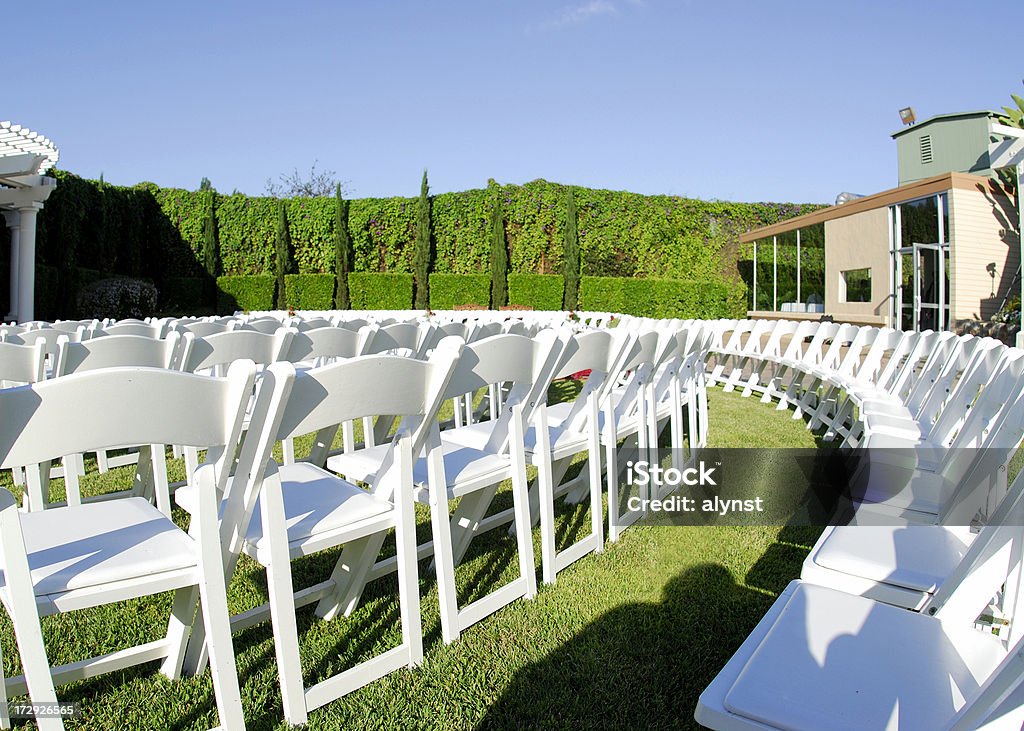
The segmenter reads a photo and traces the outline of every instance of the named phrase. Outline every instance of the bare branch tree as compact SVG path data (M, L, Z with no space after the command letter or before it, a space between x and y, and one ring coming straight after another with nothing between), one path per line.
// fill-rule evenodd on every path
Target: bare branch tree
M342 194L347 196L350 192L347 183L337 180L335 170L317 170L318 160L314 160L308 175L304 175L296 168L290 173L280 175L277 183L269 177L266 182L266 191L269 196L280 198L303 197L325 197L334 195L337 186L341 186Z

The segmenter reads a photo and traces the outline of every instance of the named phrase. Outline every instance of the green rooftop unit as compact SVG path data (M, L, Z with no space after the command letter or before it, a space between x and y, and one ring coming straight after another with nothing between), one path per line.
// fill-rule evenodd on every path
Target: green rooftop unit
M992 110L979 111L937 115L918 123L908 126L893 134L897 147L899 186L950 172L961 172L984 176L992 176L989 159L989 149L991 126L999 116Z

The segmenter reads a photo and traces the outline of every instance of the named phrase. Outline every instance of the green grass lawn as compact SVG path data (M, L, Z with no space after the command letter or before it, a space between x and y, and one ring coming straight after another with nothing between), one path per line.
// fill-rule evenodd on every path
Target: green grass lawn
M396 672L311 714L310 729L382 728L691 727L696 699L789 581L799 575L800 565L820 529L637 526L626 530L620 541L562 571L555 586L541 586L535 601L518 601L465 631L459 641L446 647L441 641L435 580L426 560L419 565L426 660L421 668ZM60 700L80 702L84 715L67 723L69 729L185 729L214 727L216 720L209 674L174 682L164 679L152 664L57 689ZM323 679L398 642L397 584L391 576L373 583L353 617L327 622L314 620L311 606L298 613L306 683ZM170 596L163 596L43 620L51 663L62 663L164 635ZM711 390L711 447L815 447L815 439L803 423L754 400ZM248 728L284 728L270 622L234 636ZM457 573L461 604L512 578L515 542L500 529L477 539ZM229 589L232 611L242 611L266 600L262 570L244 560ZM304 586L327 577L338 553L330 552L295 564L295 584ZM580 509L563 505L558 512L560 541L570 540L582 523ZM7 673L20 672L11 629L4 614L0 637ZM421 530L428 536L427 514L420 511ZM535 550L539 569L539 531L535 531Z

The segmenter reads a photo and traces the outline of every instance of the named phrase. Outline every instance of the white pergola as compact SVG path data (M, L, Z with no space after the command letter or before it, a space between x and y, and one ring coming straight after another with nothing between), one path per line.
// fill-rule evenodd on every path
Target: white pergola
M50 140L37 133L8 121L0 121L0 208L11 236L10 265L10 309L6 316L7 321L25 322L34 319L35 248L37 214L57 184L55 179L44 175L59 159L59 151Z

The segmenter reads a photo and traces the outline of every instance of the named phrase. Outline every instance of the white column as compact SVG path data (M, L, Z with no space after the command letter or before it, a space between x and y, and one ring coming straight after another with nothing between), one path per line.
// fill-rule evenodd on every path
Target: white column
M19 208L20 218L18 305L18 322L26 322L34 319L35 247L36 221L38 212L42 207L42 203L36 202Z
M20 213L13 210L4 212L4 217L10 232L9 310L4 321L17 321L19 263L20 233Z

